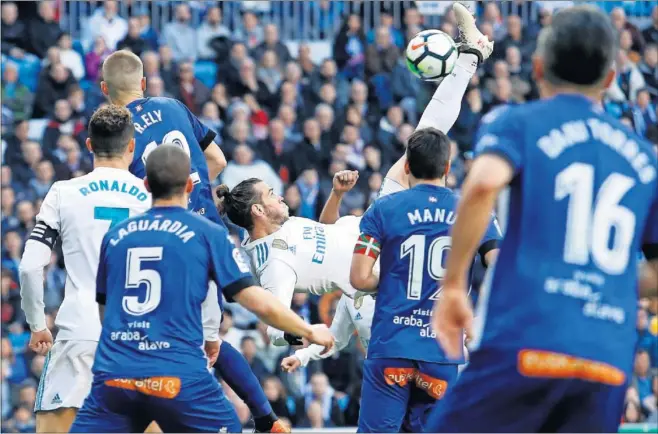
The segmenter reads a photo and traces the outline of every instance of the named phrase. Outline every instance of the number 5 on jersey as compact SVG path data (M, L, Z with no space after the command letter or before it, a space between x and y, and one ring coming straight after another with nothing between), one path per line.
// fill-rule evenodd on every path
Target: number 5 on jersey
M139 316L144 315L156 309L160 303L161 299L161 291L162 285L160 273L153 269L142 269L143 262L152 262L161 261L163 256L163 247L138 247L128 249L126 261L126 278L125 287L128 289L137 289L143 284L145 287L146 292L142 302L138 300L142 297L134 296L124 296L122 300L122 306L125 312L135 316Z

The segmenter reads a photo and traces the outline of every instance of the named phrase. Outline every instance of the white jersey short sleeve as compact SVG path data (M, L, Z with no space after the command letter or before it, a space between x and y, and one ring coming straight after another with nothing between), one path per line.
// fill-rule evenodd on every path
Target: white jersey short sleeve
M151 206L151 197L143 185L143 181L125 170L109 168L98 168L85 176L55 183L46 197L37 216L37 225L28 243L42 243L48 245L47 240L38 240L39 229L47 227L47 233L58 235L61 240L67 274L64 300L57 315L56 324L59 330L56 340L86 340L97 341L100 334L100 323L95 296L96 273L98 268L100 247L103 237L111 226L127 218L146 211ZM24 254L23 263L27 260Z

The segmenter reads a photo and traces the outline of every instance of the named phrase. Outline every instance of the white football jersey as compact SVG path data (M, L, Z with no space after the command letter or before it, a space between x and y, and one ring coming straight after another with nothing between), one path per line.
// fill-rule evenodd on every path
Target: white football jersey
M262 287L271 291L288 307L295 291L319 295L337 290L341 290L351 298L356 292L349 281L352 253L359 234L359 218L352 216L345 216L332 225L323 224L304 218L290 217L277 232L253 242L249 238L242 243L250 258L252 268Z
M310 360L317 360L327 358L347 347L355 330L363 347L367 351L371 335L371 327L374 314L375 304L375 299L370 296L364 297L362 305L358 309L355 307L354 300L343 294L337 305L334 317L330 327L330 330L335 339L335 344L330 351L322 355L324 347L314 344L302 349L295 351L295 355L301 362L302 366L306 366Z
M111 226L125 219L143 212L151 207L151 196L145 189L143 181L126 170L100 167L85 176L53 184L43 202L39 213L36 218L38 225L42 223L58 233L61 240L67 274L64 300L59 310L55 323L59 329L56 340L98 340L101 328L96 300L96 276L102 239Z

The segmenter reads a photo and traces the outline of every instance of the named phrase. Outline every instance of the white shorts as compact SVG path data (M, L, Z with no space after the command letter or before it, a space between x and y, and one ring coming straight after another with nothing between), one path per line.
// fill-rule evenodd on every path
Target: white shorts
M56 341L46 357L37 392L35 411L47 411L62 408L80 408L90 391L93 378L92 367L95 353L98 343L94 341Z

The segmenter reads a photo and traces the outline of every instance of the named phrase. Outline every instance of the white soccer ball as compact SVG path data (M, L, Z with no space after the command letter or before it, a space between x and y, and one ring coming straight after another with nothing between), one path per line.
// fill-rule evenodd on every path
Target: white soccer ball
M426 30L417 34L409 43L406 49L406 62L409 69L412 73L421 79L427 81L434 81L439 80L451 73L459 55L455 42L449 35L442 31L438 30Z

